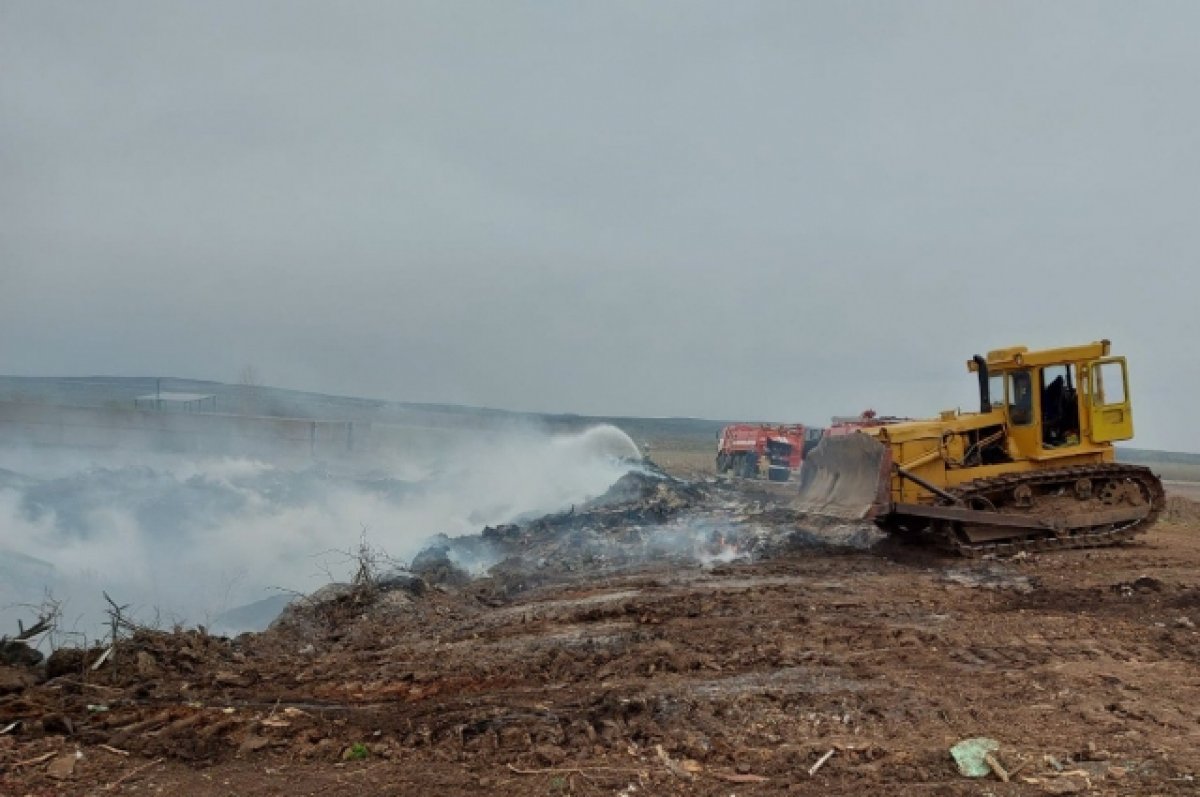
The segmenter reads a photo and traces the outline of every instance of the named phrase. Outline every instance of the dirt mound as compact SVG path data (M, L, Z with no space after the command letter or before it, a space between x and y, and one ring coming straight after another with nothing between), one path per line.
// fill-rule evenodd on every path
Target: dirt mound
M67 677L86 678L91 682L109 687L135 687L148 695L160 682L187 679L202 680L213 672L232 667L243 658L231 641L223 637L213 636L199 629L170 632L141 629L114 645L94 646L88 649L62 648L55 651L46 662L46 673L49 678Z
M0 638L0 664L15 666L22 666L29 667L38 665L43 660L43 655L25 642Z
M34 685L42 680L38 671L28 667L11 666L0 664L0 695L8 694L21 691L30 686Z
M407 572L392 572L374 576L355 584L336 583L327 585L308 596L299 596L289 604L268 629L273 632L299 639L315 639L331 634L336 634L362 619L388 620L410 611L414 600L426 594L428 587L426 580Z

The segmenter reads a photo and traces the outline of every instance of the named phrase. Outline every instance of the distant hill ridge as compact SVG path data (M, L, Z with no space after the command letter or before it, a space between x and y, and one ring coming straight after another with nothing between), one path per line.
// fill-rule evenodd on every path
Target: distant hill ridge
M714 437L727 421L689 418L630 418L615 416L588 416L570 413L537 413L464 405L395 401L309 392L284 388L169 377L25 377L0 375L0 401L18 401L80 407L132 408L134 399L160 391L208 394L217 396L217 412L311 419L359 420L382 423L440 426L480 426L533 424L553 429L573 429L597 423L614 423L633 435L646 434Z
M29 377L0 375L0 401L22 401L84 407L133 407L133 398L154 393L160 384L163 392L205 393L217 396L217 412L223 412L310 419L358 420L392 424L446 427L512 425L532 424L552 430L570 430L597 423L613 423L635 438L668 437L715 440L718 431L730 421L684 417L646 418L622 416L591 416L568 413L536 413L465 405L395 401L310 392L284 388L171 377ZM1117 453L1122 461L1200 465L1200 453L1161 451L1120 446Z
M1147 462L1160 463L1164 462L1184 464L1200 465L1200 454L1192 453L1163 451L1125 447L1118 447L1119 457L1123 461L1132 463Z

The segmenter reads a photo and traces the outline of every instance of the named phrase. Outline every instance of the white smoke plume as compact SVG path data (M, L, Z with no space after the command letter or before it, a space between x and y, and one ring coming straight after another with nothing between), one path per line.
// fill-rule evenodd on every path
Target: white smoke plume
M103 589L120 602L131 604L142 621L206 623L226 610L289 590L304 592L324 584L341 564L336 552L356 548L364 529L371 545L402 561L414 556L433 535L459 536L524 517L563 510L603 493L641 457L635 444L615 426L597 426L578 434L552 435L532 432L479 434L420 460L397 457L370 463L300 464L262 460L106 451L0 449L0 624L0 633L15 628L15 618L31 616L20 604L36 604L48 588L65 604L66 627L98 636Z

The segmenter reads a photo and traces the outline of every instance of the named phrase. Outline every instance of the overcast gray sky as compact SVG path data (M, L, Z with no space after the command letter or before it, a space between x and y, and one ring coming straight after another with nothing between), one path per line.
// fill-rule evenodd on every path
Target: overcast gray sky
M231 381L251 362L270 384L348 394L583 413L817 420L866 408L910 415L975 404L964 362L972 353L1008 345L1053 346L1107 337L1130 359L1139 445L1200 451L1197 260L1200 256L1200 3L516 2L0 2L0 373L174 375Z

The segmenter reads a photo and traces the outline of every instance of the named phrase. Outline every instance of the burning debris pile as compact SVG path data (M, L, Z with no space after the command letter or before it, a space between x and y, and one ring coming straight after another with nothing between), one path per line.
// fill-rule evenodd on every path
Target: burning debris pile
M485 527L479 534L454 537L439 535L413 558L408 567L393 571L379 580L378 594L386 596L383 611L390 611L420 594L425 585L445 590L469 589L487 603L503 602L520 593L541 586L664 564L691 567L768 558L788 551L816 546L866 548L882 536L872 527L846 525L820 530L799 528L794 513L778 507L768 496L750 497L724 490L718 485L700 485L676 479L647 462L623 475L602 495L563 511L519 522ZM313 596L324 613L331 602L357 600L351 585L334 585ZM288 615L306 611L313 598L294 605Z
M587 575L592 576L670 559L693 565L710 557L734 558L724 533L697 515L709 497L704 489L670 477L649 465L628 472L601 496L565 510L517 523L487 526L478 534L455 537L438 535L405 566L391 567L388 556L364 543L358 554L357 574L350 583L334 583L292 601L270 627L275 631L321 631L351 623L354 619L369 614L374 620L414 611L437 596L468 590L485 602L492 604L534 587Z
M715 498L710 489L673 478L644 462L617 480L604 494L563 511L509 524L487 526L478 534L453 537L439 534L406 565L397 565L381 551L374 550L364 541L357 555L356 575L349 583L331 583L310 594L294 598L271 625L271 632L298 636L340 634L360 619L389 622L424 611L441 601L443 614L455 602L446 597L462 594L486 605L500 605L529 589L662 564L691 567L756 558L787 547L795 532L782 518L764 525L749 514L730 520L728 502Z
M475 578L487 576L500 594L512 593L583 571L595 574L636 565L654 559L674 558L696 560L697 547L712 543L690 519L708 498L705 490L648 468L630 471L601 496L567 510L524 522L487 527L478 535L437 539L413 559L410 571L433 584L461 586ZM674 527L691 529L687 539L668 539L667 531Z

